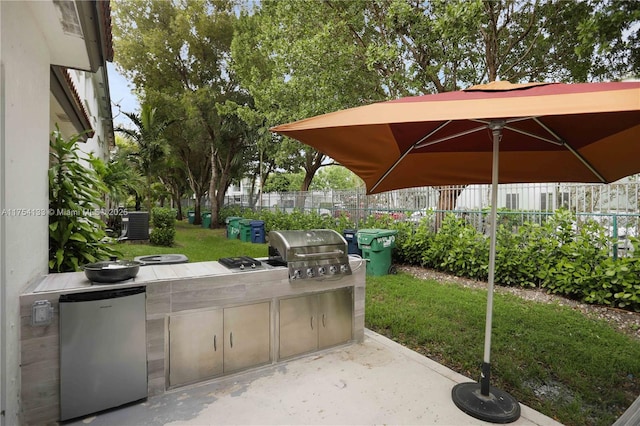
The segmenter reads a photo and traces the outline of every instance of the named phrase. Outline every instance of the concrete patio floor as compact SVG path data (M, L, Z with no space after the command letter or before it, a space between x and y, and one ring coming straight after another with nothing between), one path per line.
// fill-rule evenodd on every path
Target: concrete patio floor
M77 425L204 425L237 424L257 425L314 424L355 425L373 424L432 425L481 425L488 424L467 415L458 409L451 400L451 389L455 384L471 380L376 333L366 330L364 343L335 348L316 354L202 384L181 388L139 403L97 414L68 424ZM521 404L522 416L512 425L561 425L556 421Z

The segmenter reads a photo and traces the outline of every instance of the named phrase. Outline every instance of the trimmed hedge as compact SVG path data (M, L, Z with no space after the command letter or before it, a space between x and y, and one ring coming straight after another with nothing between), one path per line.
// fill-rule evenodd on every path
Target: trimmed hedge
M578 223L573 215L566 211L559 210L543 224L526 223L513 232L511 227L500 225L497 232L495 283L501 285L545 288L548 292L559 294L588 303L606 305L640 312L640 239L630 238L634 248L634 257L611 258L612 240L606 236L605 229L595 221L589 220ZM394 255L397 261L429 267L473 279L486 280L488 275L489 237L479 232L464 220L451 214L446 216L438 233L432 233L424 222L416 227L413 234L398 239ZM398 233L403 232L403 224L397 224Z

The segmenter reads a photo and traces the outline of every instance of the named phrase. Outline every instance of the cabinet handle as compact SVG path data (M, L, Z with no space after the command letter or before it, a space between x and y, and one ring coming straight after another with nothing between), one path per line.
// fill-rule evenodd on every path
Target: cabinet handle
M214 351L217 351L217 341L216 337L218 336L214 335Z
M230 346L232 349L233 345L233 335L231 331L230 333Z
M311 316L310 321L312 331L314 329L313 324L313 316Z
M323 314L322 317L322 323L323 327L326 327L325 320L325 314Z

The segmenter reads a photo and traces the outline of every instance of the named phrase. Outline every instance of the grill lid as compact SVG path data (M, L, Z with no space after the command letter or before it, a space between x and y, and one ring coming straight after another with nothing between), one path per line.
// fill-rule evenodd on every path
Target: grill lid
M347 275L351 274L346 240L337 231L326 229L317 229L313 230L301 230L269 231L270 258L287 262L289 269L289 278L292 280L306 278L324 278L336 275Z
M277 250L283 260L287 262L307 259L311 257L321 257L344 256L348 258L347 253L347 242L340 234L333 230L327 229L318 229L314 230L295 230L269 231L269 243L273 248Z

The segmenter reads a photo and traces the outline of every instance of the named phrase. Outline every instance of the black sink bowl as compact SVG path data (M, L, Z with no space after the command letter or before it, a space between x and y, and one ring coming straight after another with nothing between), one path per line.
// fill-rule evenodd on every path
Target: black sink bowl
M134 278L138 273L142 262L126 260L115 260L111 261L104 261L88 264L82 267L87 278L91 281L97 283L114 283Z

